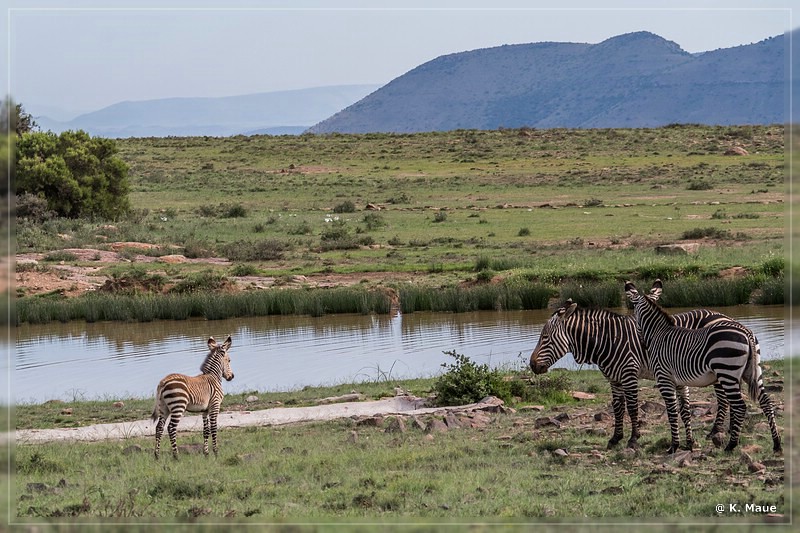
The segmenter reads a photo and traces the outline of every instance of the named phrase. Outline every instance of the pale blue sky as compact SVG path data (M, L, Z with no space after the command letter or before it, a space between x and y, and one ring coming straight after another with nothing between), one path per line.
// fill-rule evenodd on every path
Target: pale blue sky
M691 7L676 7L674 2L607 1L573 0L546 2L495 0L489 9L487 1L471 0L342 1L337 0L253 1L103 1L7 0L3 16L10 35L3 47L5 85L15 99L40 113L50 106L74 112L93 110L121 101L183 96L221 96L344 84L383 84L440 55L500 45L547 41L596 43L622 33L646 30L678 43L685 51L700 52L756 42L794 28L792 0L726 1L694 0Z

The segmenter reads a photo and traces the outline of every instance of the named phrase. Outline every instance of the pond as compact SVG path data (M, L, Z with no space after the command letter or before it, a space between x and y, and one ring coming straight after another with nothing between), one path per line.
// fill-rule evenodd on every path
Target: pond
M151 397L159 380L171 371L196 375L207 352L206 341L210 335L221 341L230 333L234 343L230 351L235 379L225 385L226 393L293 390L308 386L435 376L442 372L442 364L456 361L443 352L453 350L492 367L520 368L526 364L550 310L527 311L458 313L415 313L395 316L383 315L274 316L212 321L199 320L140 323L75 323L19 326L11 331L16 335L15 349L11 350L10 401L17 403L38 403L56 398L64 401ZM759 338L763 360L784 357L785 308L777 306L741 306L717 310L736 318L753 330ZM578 367L570 355L555 366L572 369Z

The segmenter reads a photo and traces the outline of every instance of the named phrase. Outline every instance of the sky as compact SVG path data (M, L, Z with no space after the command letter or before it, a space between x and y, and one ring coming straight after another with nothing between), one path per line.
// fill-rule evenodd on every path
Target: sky
M348 84L385 84L421 64L446 54L502 45L548 41L594 43L632 31L650 31L676 43L686 51L694 53L752 43L792 30L799 24L791 7L796 0L727 1L695 0L682 7L672 2L566 0L541 2L530 0L402 0L296 0L292 1L218 0L127 0L6 0L2 15L9 34L3 46L5 92L35 114L46 114L63 120L122 101L175 97L225 96Z

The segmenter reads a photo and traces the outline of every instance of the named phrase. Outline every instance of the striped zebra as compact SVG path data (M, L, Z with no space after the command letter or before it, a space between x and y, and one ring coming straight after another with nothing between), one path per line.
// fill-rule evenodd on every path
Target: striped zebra
M675 392L675 386L706 386L718 381L727 396L730 409L730 433L726 451L731 451L738 445L739 436L746 412L746 408L740 384L742 380L747 382L751 399L759 404L770 425L774 453L782 452L781 443L775 420L772 401L764 390L759 358L752 333L736 321L715 321L707 327L692 330L678 326L675 317L665 312L656 302L662 290L661 280L655 280L650 295L640 294L632 282L625 282L625 293L634 306L634 317L644 341L647 345L657 386L667 407L671 434L671 443L668 453L674 453L679 447L679 442Z
M203 422L204 454L208 455L208 439L210 434L212 441L214 454L217 455L217 418L224 394L221 379L231 380L235 377L230 366L230 357L227 353L232 343L229 335L222 344L218 344L212 336L208 340L209 352L201 366L201 374L193 377L181 374L169 374L160 381L156 391L155 407L151 418L157 421L155 436L155 458L159 459L160 449L160 442L166 420L169 418L168 433L174 458L179 457L176 440L177 427L184 412L202 412Z
M537 374L545 373L555 362L571 352L578 364L595 364L610 384L612 392L612 407L615 419L613 436L607 444L610 449L623 439L623 422L626 408L631 422L631 434L627 447L636 447L639 435L638 379L654 379L646 351L632 316L618 314L610 310L580 308L570 299L552 315L543 327L537 344L531 355L530 362L531 369ZM686 327L702 327L715 320L729 318L715 312L699 309L675 315L676 320ZM691 430L687 387L680 387L676 392L681 401L681 412L686 428L687 440L693 442ZM719 406L714 427L722 427L726 412L727 400L721 388L715 384Z

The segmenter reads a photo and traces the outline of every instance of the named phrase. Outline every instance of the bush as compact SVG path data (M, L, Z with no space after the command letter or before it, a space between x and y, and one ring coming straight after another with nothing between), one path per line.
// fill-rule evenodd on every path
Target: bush
M333 213L353 213L356 209L354 203L348 200L339 204L333 208Z
M694 191L709 190L713 189L713 185L709 182L702 180L695 180L690 182L686 189Z
M283 258L283 253L292 247L289 244L278 239L264 239L255 242L245 241L238 241L222 246L222 252L230 261L262 261L277 260Z
M127 165L116 155L118 150L114 140L91 136L83 131L66 131L58 135L52 132L39 132L27 133L18 138L16 148L16 190L19 195L28 194L46 199L48 209L60 216L72 218L97 217L116 219L125 214L130 208L128 197Z
M487 396L493 395L507 402L511 400L511 386L503 378L498 370L490 370L487 364L478 365L463 354L459 354L454 351L444 351L444 353L456 359L454 364L443 363L442 367L447 371L435 381L433 388L436 394L435 403L440 406L461 405L478 402Z
M441 210L434 215L434 219L433 222L438 223L443 222L447 220L447 214L445 211Z
M522 227L518 232L518 236L522 237L527 236L529 236L531 233L530 229L526 227Z

